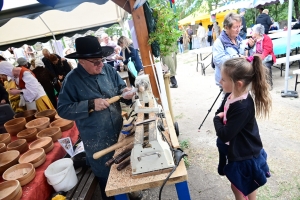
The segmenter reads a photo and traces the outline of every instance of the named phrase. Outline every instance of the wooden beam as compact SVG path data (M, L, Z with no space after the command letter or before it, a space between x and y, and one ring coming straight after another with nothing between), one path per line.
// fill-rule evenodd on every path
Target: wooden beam
M112 0L113 2L122 8L126 11L131 14L131 8L129 2L126 0Z
M154 97L158 99L158 103L160 100L158 89L154 75L154 72L151 66L151 63L149 55L149 50L153 59L153 57L151 47L148 43L149 36L145 17L144 12L143 6L142 6L135 10L133 10L133 6L135 2L135 0L129 0L130 4L131 12L133 20L138 42L140 52L145 74L149 74L149 76L153 93Z

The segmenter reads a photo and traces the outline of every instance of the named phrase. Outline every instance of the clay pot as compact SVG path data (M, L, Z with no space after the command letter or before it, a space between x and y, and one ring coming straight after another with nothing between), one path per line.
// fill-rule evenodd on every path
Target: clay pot
M19 200L21 198L22 194L22 189L19 181L15 180L9 180L11 181L7 181L0 183L0 191L3 191L1 192L0 193L0 199L3 200Z
M8 151L11 150L16 150L20 152L20 154L21 154L27 151L28 149L28 145L25 139L19 139L17 140L16 140L12 142L7 145L7 149Z
M27 129L28 128L36 128L38 132L48 127L50 123L50 119L47 117L40 117L42 118L38 118L29 122L25 125Z
M39 139L38 139L30 144L29 147L29 149L43 148L45 150L45 154L46 153L52 150L53 148L53 142L51 137L43 137Z
M35 128L28 128L30 129L26 129L21 131L17 134L17 138L20 139L26 139L27 142L30 142L36 139L37 137L36 138L37 133L37 129Z
M22 163L13 166L9 168L3 173L2 178L5 180L17 180L20 182L21 186L23 186L30 182L35 176L35 170L34 166L30 163Z
M0 143L0 153L7 151L6 150L6 144L4 143Z
M55 127L51 128L47 128L43 130L38 133L37 134L37 138L47 137L51 137L53 141L54 142L55 142L62 137L62 133L60 129L61 128Z
M0 174L2 174L5 170L14 165L18 163L19 155L20 157L20 152L16 150L10 150L12 151L8 151L1 153L0 154Z
M20 163L32 163L35 168L39 166L45 162L46 158L45 150L42 148L37 148L28 151L21 156L20 155L19 162Z
M59 127L61 130L63 132L70 129L74 126L74 121L64 119L60 118L62 119L58 119L51 123L50 126L51 127Z
M4 124L4 126L8 133L12 134L10 135L15 135L19 132L25 129L26 119L23 117L19 117L21 118L17 118L10 120Z
M35 115L36 118L47 117L49 117L51 122L54 121L55 117L55 116L57 113L55 109L47 109L49 110L45 110L37 113Z
M11 135L8 133L2 133L4 134L0 134L0 143L3 143L7 145L11 142Z
M27 110L22 112L21 112L14 115L14 118L18 118L23 117L27 120L25 121L28 122L36 118L35 117L34 115L36 114L37 110Z

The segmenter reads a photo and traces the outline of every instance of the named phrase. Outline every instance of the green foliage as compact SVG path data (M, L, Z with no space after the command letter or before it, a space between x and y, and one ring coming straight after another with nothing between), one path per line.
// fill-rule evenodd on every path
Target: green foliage
M122 29L119 24L115 24L105 30L105 34L106 33L110 36L116 35L120 36L124 35L122 33Z
M153 9L153 13L155 20L156 18L156 27L155 32L149 34L149 38L148 43L150 44L154 42L155 41L157 41L160 46L160 52L161 56L166 56L174 52L174 46L176 46L176 42L179 37L180 37L181 33L181 32L176 29L177 27L177 15L173 12L169 6L164 6L163 4L159 4Z
M183 140L181 141L180 142L180 148L184 150L184 149L188 149L189 147L189 141L187 140Z

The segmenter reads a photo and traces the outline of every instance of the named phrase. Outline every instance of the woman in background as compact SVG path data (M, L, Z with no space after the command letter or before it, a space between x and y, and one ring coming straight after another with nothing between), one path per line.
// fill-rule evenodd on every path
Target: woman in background
M127 65L129 61L129 58L131 58L131 61L134 63L136 71L139 73L143 71L143 66L137 50L135 49L134 49L132 41L128 38L124 36L121 36L118 41L118 45L122 48L120 55L121 55L120 59L124 60L120 63L120 67L124 66L122 65ZM129 77L131 85L134 85L135 77L130 73L129 72Z

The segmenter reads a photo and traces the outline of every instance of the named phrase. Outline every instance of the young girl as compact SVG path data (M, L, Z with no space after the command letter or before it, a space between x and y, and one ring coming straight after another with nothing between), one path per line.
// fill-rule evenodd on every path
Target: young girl
M256 189L263 185L267 182L266 178L270 176L269 169L266 161L267 157L263 147L255 117L255 114L260 117L264 117L268 116L271 106L271 98L268 90L269 86L266 80L266 73L261 60L258 56L255 56L252 63L244 58L234 58L224 62L221 72L222 78L220 82L224 91L226 94L221 106L218 110L214 120L215 129L218 137L217 144L220 154L227 155L228 162L226 165L226 159L223 167L220 161L218 171L225 174L231 183L232 190L237 200L247 199L252 200L256 199ZM225 146L228 141L229 146Z

